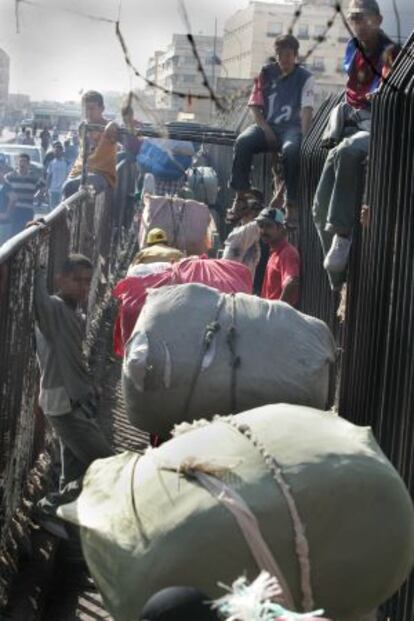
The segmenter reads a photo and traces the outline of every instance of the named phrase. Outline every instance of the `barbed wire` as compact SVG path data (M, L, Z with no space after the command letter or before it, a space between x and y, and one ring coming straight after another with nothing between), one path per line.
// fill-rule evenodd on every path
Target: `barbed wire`
M56 10L70 14L76 15L89 20L111 24L115 24L116 20L104 16L100 16L94 15L78 10L74 8L67 8L63 6L58 6L54 5L52 10ZM40 3L35 0L16 0L16 3L20 3L45 10L50 10L51 7L46 7Z
M308 51L302 59L302 62L306 62L314 53L319 46L326 40L329 32L333 26L338 15L337 9L336 9L331 18L326 22L324 30L322 34L317 36L314 44Z
M287 30L288 34L293 34L293 30L296 24L299 20L302 14L303 2L301 2L299 6L295 9L290 25L289 25Z
M249 96L252 88L251 84L227 95L220 96L210 83L203 65L197 46L196 38L192 34L190 21L184 0L178 0L184 22L187 30L187 38L193 56L197 64L197 71L201 74L203 88L207 89L207 93L192 93L190 89L186 92L167 87L154 80L150 79L139 70L133 62L124 36L120 28L121 0L119 0L118 9L118 18L114 19L104 16L94 15L72 8L53 5L53 10L58 10L76 15L91 20L115 25L115 34L121 48L125 64L132 73L150 88L160 91L166 95L186 99L190 104L192 100L211 100L216 106L218 115L224 115L231 112L236 102ZM356 37L343 11L341 0L335 4L335 10L333 16L327 20L323 33L317 36L314 44L300 60L305 63L315 52L322 43L327 40L328 34L334 24L338 14L340 14L344 25L349 34L356 42L358 48L375 75L382 77L361 44ZM16 25L19 29L19 5L23 3L36 8L49 9L36 0L15 0ZM291 33L303 14L303 10L306 5L303 1L299 7L295 8L288 30ZM390 82L386 77L383 82Z
M125 62L135 75L137 77L144 81L150 88L156 89L168 95L176 96L183 99L189 99L211 100L211 94L195 94L188 91L186 92L170 89L148 78L138 70L136 66L133 63L124 37L121 31L119 22L115 22L115 29L117 38L121 46Z

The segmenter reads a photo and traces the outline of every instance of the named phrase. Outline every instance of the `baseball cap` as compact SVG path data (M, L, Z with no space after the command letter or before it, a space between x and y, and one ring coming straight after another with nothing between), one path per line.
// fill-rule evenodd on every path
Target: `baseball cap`
M148 232L146 240L147 245L150 245L158 243L168 243L168 239L166 233L162 229L158 228L154 228Z
M254 220L258 223L264 223L268 221L278 224L284 225L285 221L285 217L283 212L279 209L275 208L264 208Z
M53 146L54 148L59 147L63 148L63 146L61 142L59 141L55 141L53 144Z
M376 0L351 0L350 4L349 4L347 13L348 17L355 15L367 13L372 13L380 16L380 9L378 4Z

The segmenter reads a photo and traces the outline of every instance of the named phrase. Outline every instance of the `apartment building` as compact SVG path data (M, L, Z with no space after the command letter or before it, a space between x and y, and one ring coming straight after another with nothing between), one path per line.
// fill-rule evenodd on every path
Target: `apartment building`
M314 0L308 4L282 0L273 3L251 0L247 7L236 12L225 23L224 30L222 59L224 72L235 78L250 78L256 75L268 57L274 54L274 38L280 34L287 33L293 22L295 12L300 6L302 14L293 27L293 33L300 41L300 57L305 57L307 53L324 34L328 23L336 14L333 4L330 0ZM339 16L337 16L325 39L319 44L310 58L306 62L306 66L315 74L320 100L331 92L336 92L343 87L345 80L342 64L346 42L349 36Z
M6 111L8 98L9 88L10 64L10 60L8 54L4 50L0 49L0 118L4 118Z
M186 35L174 34L171 42L165 51L156 51L149 60L146 73L146 77L167 89L187 93L191 95L208 94L202 83L203 80L189 42ZM188 118L203 122L209 120L212 110L212 103L208 100L199 100L193 97L181 98L157 89L152 89L155 110L163 120L174 120L184 115ZM210 82L215 88L220 68L216 63L222 53L222 38L205 35L196 35L194 38L201 61Z

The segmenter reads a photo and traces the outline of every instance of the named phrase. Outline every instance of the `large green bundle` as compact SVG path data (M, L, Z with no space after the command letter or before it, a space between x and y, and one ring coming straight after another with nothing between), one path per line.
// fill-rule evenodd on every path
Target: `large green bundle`
M231 417L202 423L141 457L128 453L94 463L88 471L82 493L77 502L61 509L65 518L80 525L84 553L91 572L110 612L120 621L135 621L144 602L156 591L169 585L192 585L200 588L213 598L219 594L218 582L229 584L243 573L251 580L275 561L288 599L298 611L312 606L325 608L327 616L340 621L359 619L374 609L398 589L412 567L414 555L414 524L412 503L402 480L378 447L369 428L359 428L329 413L294 405L269 405ZM257 519L262 542L251 520L256 547L250 547L239 523L229 507L239 506L244 502ZM225 497L233 497L232 505L225 505ZM217 489L226 492L218 498Z

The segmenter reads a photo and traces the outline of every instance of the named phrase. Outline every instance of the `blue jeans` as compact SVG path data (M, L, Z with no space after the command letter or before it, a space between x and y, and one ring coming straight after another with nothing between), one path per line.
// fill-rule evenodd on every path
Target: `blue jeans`
M350 235L354 226L356 214L362 199L364 175L364 163L368 153L370 134L366 131L356 131L353 135L342 140L339 145L331 150L325 163L315 194L313 206L313 218L321 240L324 256L329 251L334 234Z
M88 173L86 181L86 185L92 185L97 194L105 191L108 189L109 185L107 181L103 175L96 173ZM72 195L79 190L81 182L81 176L76 176L78 177L69 178L65 183L62 188L62 192L65 198L67 198Z
M263 129L256 124L250 126L238 136L234 146L232 173L230 185L237 191L247 191L250 187L250 172L254 154L270 151ZM302 136L299 128L280 129L276 127L272 127L276 137L279 150L282 156L282 162L286 187L287 203L296 204L298 191L300 151Z

